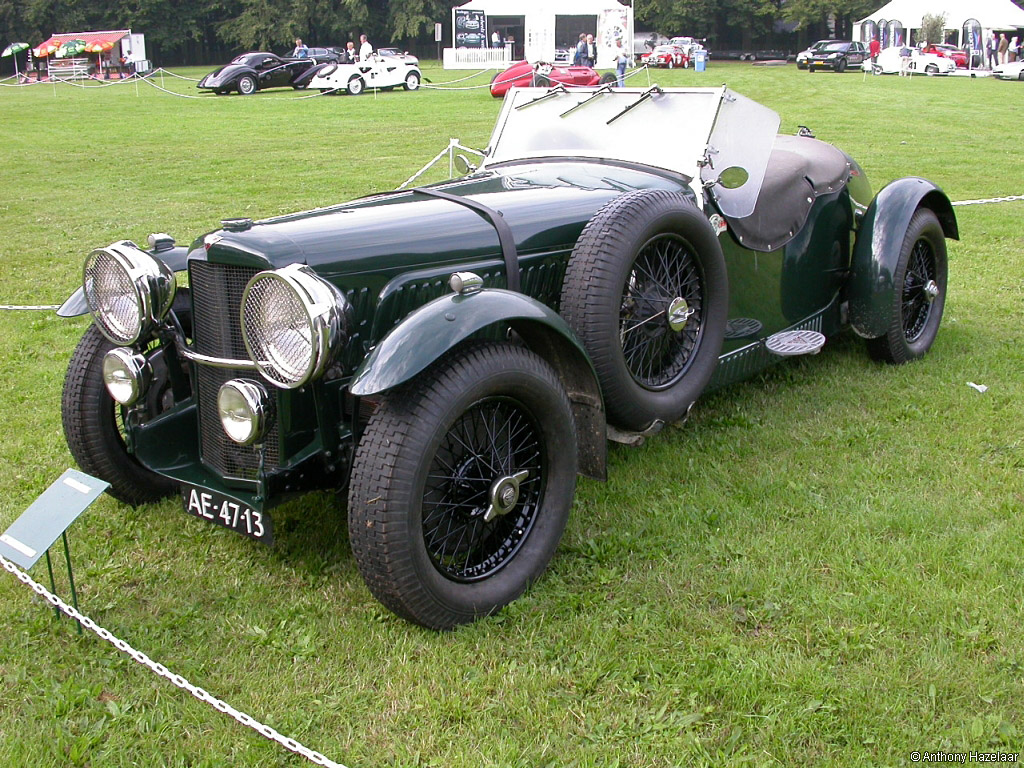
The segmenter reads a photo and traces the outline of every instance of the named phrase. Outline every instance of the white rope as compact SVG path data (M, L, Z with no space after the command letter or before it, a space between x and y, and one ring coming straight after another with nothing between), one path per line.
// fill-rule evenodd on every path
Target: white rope
M61 305L10 305L0 304L0 310L19 311L31 311L54 310L58 309Z
M1012 196L998 197L982 199L969 200L952 202L952 206L978 205L983 204L1006 202L1013 201L1024 200L1024 195L1014 195Z
M240 723L317 765L329 768L345 768L345 766L330 759L318 752L309 749L297 741L281 734L275 729L256 720L249 715L231 706L203 689L193 685L185 678L172 672L108 631L46 589L0 554L0 565L49 603L71 618L159 676L168 680L218 711L230 716Z
M197 82L202 78L192 78L180 75L161 67L154 72L161 72L176 78L193 82Z

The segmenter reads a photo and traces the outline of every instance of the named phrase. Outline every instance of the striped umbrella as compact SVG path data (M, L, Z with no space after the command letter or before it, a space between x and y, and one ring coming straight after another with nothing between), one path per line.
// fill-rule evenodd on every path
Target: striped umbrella
M87 43L83 40L75 39L66 41L60 46L56 53L57 57L72 57L84 51Z
M44 58L56 53L60 46L52 42L47 42L33 49L32 54L37 58Z
M114 47L114 43L108 40L100 41L98 40L90 42L85 46L84 51L88 53L93 53L97 54L97 68L98 72L102 73L102 54L110 50Z

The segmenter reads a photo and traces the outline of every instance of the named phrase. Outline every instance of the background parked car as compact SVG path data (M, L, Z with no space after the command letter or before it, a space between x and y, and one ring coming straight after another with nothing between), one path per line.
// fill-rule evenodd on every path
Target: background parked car
M653 51L640 57L641 62L653 67L673 69L677 67L686 68L689 63L689 57L682 47L675 45L661 45L656 47Z
M612 72L602 75L591 67L558 65L542 62L532 64L524 60L513 64L505 71L497 74L492 78L490 89L492 96L499 98L504 97L507 91L513 87L548 86L555 83L561 83L572 86L589 86L616 82L616 77Z
M327 49L317 49L326 53L321 55L322 62L312 57L299 59L283 58L268 52L252 52L243 54L202 78L196 86L202 90L210 90L221 95L237 90L240 94L248 95L267 88L282 87L304 88L319 68L329 65L337 60L337 56Z
M1024 61L1015 62L999 65L992 70L992 75L1000 79L1009 80L1015 80L1024 81Z
M799 69L807 69L808 65L807 62L809 57L816 51L830 43L839 41L829 39L824 39L816 42L806 50L799 52L796 56L796 64Z
M930 75L948 75L956 71L957 67L952 59L932 53L924 53L916 49L911 49L911 55L908 65L909 73L920 73ZM896 74L900 73L901 63L899 54L900 48L890 47L880 52L876 65L880 74ZM871 71L872 63L869 58L861 65L864 71Z
M968 68L968 56L966 52L950 44L931 44L921 49L923 53L928 53L950 58L955 62L957 68Z
M812 72L821 68L828 68L840 73L851 67L858 68L868 56L867 50L863 43L851 41L830 41L807 57L808 70Z

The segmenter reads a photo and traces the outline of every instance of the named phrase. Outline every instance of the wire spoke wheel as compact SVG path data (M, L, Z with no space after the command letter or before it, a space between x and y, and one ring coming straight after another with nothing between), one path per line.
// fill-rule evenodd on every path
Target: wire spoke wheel
M475 404L455 422L444 437L429 467L422 503L424 544L433 564L442 573L456 581L472 581L490 576L512 558L531 529L542 500L545 461L538 429L531 416L516 401L495 398ZM496 503L500 505L500 515L494 512ZM504 499L495 499L495 495L504 493Z
M685 372L697 346L702 325L703 290L699 264L685 240L675 234L663 234L652 239L641 249L627 277L622 296L619 329L620 342L627 367L636 382L649 389L660 389L671 385ZM685 322L680 329L673 328L673 308L687 312Z
M904 333L908 342L913 342L920 336L927 323L934 297L929 292L929 287L935 285L936 275L935 255L928 241L921 239L915 243L903 284L902 299Z

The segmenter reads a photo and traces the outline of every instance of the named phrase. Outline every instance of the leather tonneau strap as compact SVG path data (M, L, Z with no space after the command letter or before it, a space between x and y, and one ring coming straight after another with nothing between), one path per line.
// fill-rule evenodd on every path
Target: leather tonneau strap
M416 187L409 191L446 200L469 208L491 223L497 233L505 265L508 289L520 293L521 282L517 251L513 234L510 227L499 212L487 206L472 200L433 189Z

